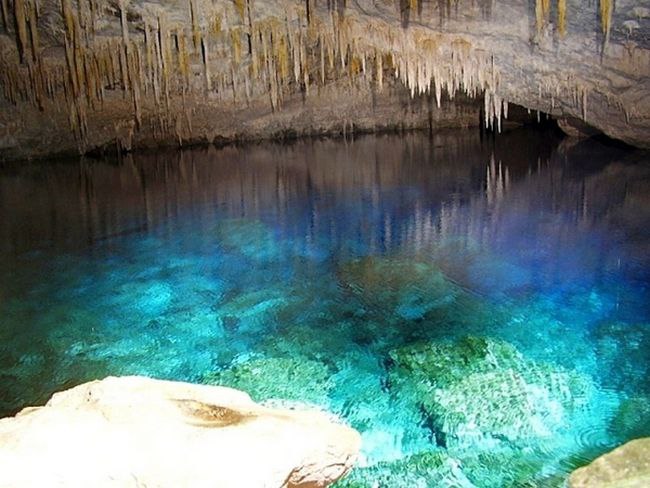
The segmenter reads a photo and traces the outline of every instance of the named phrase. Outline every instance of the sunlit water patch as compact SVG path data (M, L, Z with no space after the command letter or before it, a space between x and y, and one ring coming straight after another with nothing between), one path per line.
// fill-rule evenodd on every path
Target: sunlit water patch
M260 401L308 404L338 414L363 434L363 452L357 468L339 486L469 487L560 486L570 471L628 439L650 435L650 170L644 155L593 143L557 146L549 135L519 130L487 142L472 133L368 137L352 141L304 141L287 146L269 145L136 155L117 162L99 161L13 165L0 171L0 413L6 415L46 399L54 391L107 375L137 374L241 388Z

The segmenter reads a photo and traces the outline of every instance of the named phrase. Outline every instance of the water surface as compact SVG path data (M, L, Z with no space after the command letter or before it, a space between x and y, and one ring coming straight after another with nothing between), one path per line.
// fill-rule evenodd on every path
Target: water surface
M560 145L548 134L523 130L482 141L475 132L362 137L353 141L309 140L292 144L200 149L135 155L116 161L21 163L0 168L0 415L46 400L54 391L103 376L131 374L239 387L260 401L305 402L338 414L363 434L363 451L359 466L340 486L561 486L568 472L628 439L650 435L650 168L646 156L593 142Z

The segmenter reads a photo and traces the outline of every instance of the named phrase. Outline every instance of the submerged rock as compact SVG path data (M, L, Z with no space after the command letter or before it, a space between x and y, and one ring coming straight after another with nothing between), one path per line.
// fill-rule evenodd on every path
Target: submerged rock
M247 330L262 326L273 322L274 318L288 306L293 301L285 289L270 287L242 293L232 297L219 306L214 309L224 320L234 322L236 328Z
M342 284L363 300L377 306L391 308L395 314L404 319L419 319L432 310L451 303L458 294L458 287L447 279L443 273L431 263L396 257L366 257L346 263L339 269L338 275Z
M360 446L360 437L356 431L333 421L331 416L321 412L266 408L253 402L246 393L227 388L154 380L141 377L113 377L100 381L94 381L54 395L44 407L27 407L15 417L0 420L0 486L134 486L178 487L182 486L269 487L326 486L345 474L354 463Z
M604 322L595 329L593 335L596 342L596 351L603 381L608 387L632 393L639 390L650 391L650 324L644 323Z
M539 488L543 486L541 479L545 462L551 456L547 453L532 450L510 449L498 449L472 453L460 458L462 468L468 479L482 488L520 487Z
M588 377L562 368L527 360L510 344L494 339L468 337L453 343L429 343L407 346L389 353L393 362L390 373L390 382L395 394L409 396L425 410L429 417L438 443L449 448L485 448L506 442L517 444L551 436L568 425L570 413L586 405L594 387Z
M278 244L271 230L263 223L257 220L237 219L228 219L220 222L216 228L216 233L219 244L229 251L238 253L250 259L257 261L263 261L272 259L279 254Z
M289 358L269 357L254 357L242 360L237 360L227 369L210 373L203 378L203 382L208 384L228 386L249 392L257 400L279 399L296 400L322 405L328 403L328 392L333 386L331 379L331 372L327 365L322 362L302 357L294 356Z
M360 488L393 487L425 488L434 487L475 488L463 473L459 461L449 456L443 451L434 451L415 454L397 461L378 463L372 467L354 469L348 476L337 483L335 488Z
M611 422L609 430L611 435L619 439L624 440L650 436L650 397L635 397L624 400L619 407L614 417Z
M569 479L569 488L617 487L624 488L644 488L650 485L650 438L644 438L631 441L600 457L587 466L574 470Z

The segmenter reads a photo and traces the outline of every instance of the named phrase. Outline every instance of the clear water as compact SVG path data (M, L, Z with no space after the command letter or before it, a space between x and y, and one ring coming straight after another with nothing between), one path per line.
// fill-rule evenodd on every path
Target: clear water
M351 141L305 141L286 146L272 145L145 154L123 160L14 165L0 169L0 414L6 415L46 399L54 391L103 376L134 374L239 387L261 401L307 402L340 415L363 434L363 452L358 468L338 486L477 486L561 486L569 471L630 438L650 435L650 167L646 155L591 143L559 145L549 134L519 130L486 142L470 131L434 135L370 136Z

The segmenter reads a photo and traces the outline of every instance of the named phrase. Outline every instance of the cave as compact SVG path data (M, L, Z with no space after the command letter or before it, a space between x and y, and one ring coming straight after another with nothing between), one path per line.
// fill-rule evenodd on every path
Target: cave
M30 486L417 487L547 487L646 486L650 479L650 11L650 0L168 0L0 0L0 486Z

